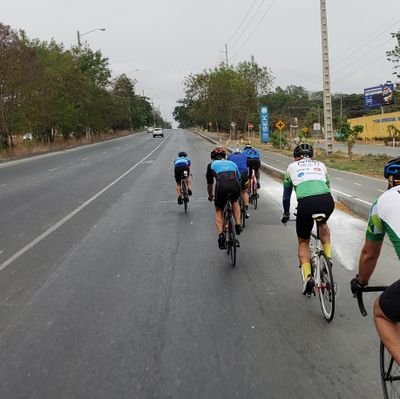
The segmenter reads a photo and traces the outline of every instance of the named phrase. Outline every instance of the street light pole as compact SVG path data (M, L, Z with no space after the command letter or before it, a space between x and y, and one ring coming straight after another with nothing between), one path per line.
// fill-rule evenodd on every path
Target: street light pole
M105 28L96 28L81 34L78 29L77 34L77 40L78 46L80 49L81 45L81 37L88 34L93 32L96 31L104 31L107 29Z

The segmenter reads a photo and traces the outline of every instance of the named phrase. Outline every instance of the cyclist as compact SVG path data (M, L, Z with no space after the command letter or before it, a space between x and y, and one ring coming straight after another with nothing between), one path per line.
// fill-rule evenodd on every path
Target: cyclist
M241 188L240 183L240 173L237 165L233 162L226 159L226 152L222 147L218 147L211 151L211 158L212 162L208 164L206 175L208 195L208 200L211 201L214 199L215 209L215 221L219 236L218 243L220 249L226 249L224 229L223 230L224 219L223 210L229 196L232 202L233 214L235 221L235 226L236 234L239 235L242 230L240 223L240 208L238 203L238 199L240 195ZM216 181L214 194L213 195L214 177Z
M311 274L311 269L309 243L311 231L314 223L312 215L316 213L324 213L326 216L318 225L319 232L324 251L327 257L331 258L330 237L330 233L327 221L334 209L334 201L331 195L328 175L326 167L323 163L312 159L314 154L312 145L303 143L296 146L294 150L294 157L295 161L289 165L284 178L283 205L284 212L281 219L282 223L286 223L289 219L290 199L293 187L295 191L298 203L296 223L296 231L298 238L298 255L303 278L303 295L311 295L315 284L314 280Z
M400 259L400 169L400 156L389 161L384 168L384 176L388 181L388 190L379 197L371 207L369 219L366 234L366 239L360 255L358 275L351 282L351 289L354 295L361 288L367 285L370 277L374 271L380 254L385 234L387 233L399 259ZM397 280L383 292L375 302L374 307L374 320L377 331L382 341L398 364L400 364L400 330L398 324L400 321L400 280Z
M181 196L181 181L184 176L184 171L187 171L188 195L190 196L192 195L191 184L190 172L191 166L191 160L187 157L187 153L184 151L178 152L178 157L174 161L174 172L176 183L176 188L178 204L180 205L184 202Z
M245 214L246 218L249 218L248 207L249 202L248 187L248 176L247 159L246 155L243 154L239 148L235 148L232 154L228 155L228 159L236 164L238 168L241 175L241 195L242 199L245 209Z
M251 179L252 174L252 170L254 170L255 175L257 182L257 189L261 188L260 187L260 167L261 163L260 158L260 152L250 144L246 144L244 148L243 153L247 158L248 174L248 178Z

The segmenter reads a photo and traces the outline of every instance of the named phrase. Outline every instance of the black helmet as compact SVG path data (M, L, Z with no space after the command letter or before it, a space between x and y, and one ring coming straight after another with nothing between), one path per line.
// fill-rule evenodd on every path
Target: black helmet
M218 147L211 151L211 158L212 160L223 159L226 157L226 153L224 149L222 147Z
M182 151L178 153L178 157L187 157L187 153L183 151Z
M294 150L294 158L300 158L307 157L312 158L313 156L313 149L312 145L306 143L302 143L302 144L297 145L295 149Z
M393 179L398 180L400 180L400 157L398 157L388 161L384 168L384 176L387 180L390 176L393 176Z

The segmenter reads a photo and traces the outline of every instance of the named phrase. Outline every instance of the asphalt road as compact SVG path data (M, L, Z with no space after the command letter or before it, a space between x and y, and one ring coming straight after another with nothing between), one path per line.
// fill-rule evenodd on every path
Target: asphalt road
M339 287L336 319L329 325L322 319L317 298L304 298L300 293L294 225L283 227L279 221L281 209L263 189L258 210L253 212L241 240L237 267L232 270L225 253L217 248L212 205L206 199L205 171L212 145L198 136L182 130L169 130L164 141L142 133L89 147L1 167L0 173L0 398L322 398L377 398L381 396L378 362L378 342L371 317L363 319L348 292L349 273L337 265L335 274ZM172 160L181 149L186 149L193 161L193 194L188 215L176 204ZM262 176L266 187L269 178ZM365 301L370 308L372 297Z

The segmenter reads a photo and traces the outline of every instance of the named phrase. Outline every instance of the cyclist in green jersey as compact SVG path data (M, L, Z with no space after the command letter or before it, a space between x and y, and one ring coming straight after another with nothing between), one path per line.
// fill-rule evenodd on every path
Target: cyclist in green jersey
M366 234L366 239L360 255L358 275L351 282L351 291L356 295L358 290L367 285L370 277L375 269L381 250L385 234L387 233L389 238L395 249L397 255L400 260L400 157L389 161L385 166L384 171L384 176L388 181L388 190L379 197L371 207L369 219ZM400 364L400 319L400 280L398 280L385 290L375 302L374 307L374 319L377 331L382 341L398 364Z
M331 256L330 239L330 233L327 221L334 209L334 201L331 195L327 170L324 164L318 161L312 159L314 154L312 146L304 143L296 146L294 153L294 157L295 161L289 165L284 179L283 206L284 212L281 219L282 223L286 223L289 219L290 215L290 200L293 188L294 188L298 202L296 224L296 231L298 238L298 255L303 277L303 295L309 295L312 293L315 283L311 274L311 267L309 243L311 231L314 223L312 215L318 213L325 213L325 218L320 222L318 222L319 233L325 254L330 258Z

